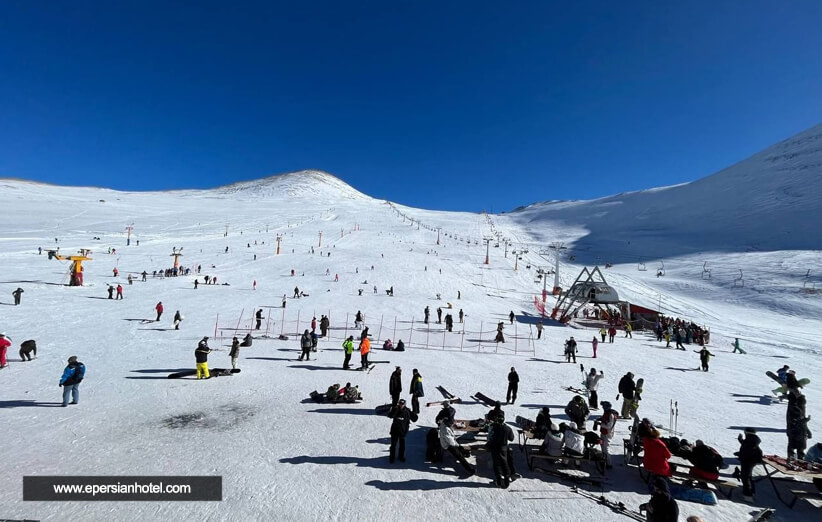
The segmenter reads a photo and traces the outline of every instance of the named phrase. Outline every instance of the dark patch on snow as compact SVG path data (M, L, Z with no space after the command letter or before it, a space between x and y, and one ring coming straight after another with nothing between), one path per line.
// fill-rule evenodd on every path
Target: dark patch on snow
M256 415L257 408L250 406L234 404L227 404L217 407L215 411L207 412L197 412L180 414L165 418L162 422L163 426L170 429L206 429L218 431L226 431L233 428Z

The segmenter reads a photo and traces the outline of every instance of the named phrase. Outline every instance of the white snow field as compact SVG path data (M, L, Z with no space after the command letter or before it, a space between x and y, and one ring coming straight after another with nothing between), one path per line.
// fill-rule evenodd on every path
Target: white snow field
M0 518L52 520L629 520L571 491L571 484L527 469L523 453L514 451L520 478L507 491L493 487L489 461L480 453L477 475L464 479L449 455L443 464L424 463L424 437L439 408L423 404L443 399L434 386L441 385L467 401L456 407L458 418L481 418L488 408L469 399L476 391L504 401L509 369L515 366L521 377L519 399L504 409L510 422L519 414L534 419L540 407L548 404L558 422L581 379L579 365L562 363L562 342L573 334L581 343L579 363L605 371L599 398L614 401L618 379L629 370L646 380L639 414L667 426L671 399L679 402L678 428L688 440L701 439L721 452L733 471L738 434L747 426L758 428L765 454L786 454L785 404L764 400L776 384L764 374L787 364L814 381L806 389L811 431L821 433L822 295L811 290L822 287L822 126L818 126L717 174L694 183L589 201L538 204L504 215L425 211L374 200L326 173L307 171L203 191L137 193L0 180L0 329L13 339L8 367L0 371L0 479ZM538 255L552 241L565 241L560 282L566 289L583 266L614 264L604 273L623 299L710 327L711 371L701 373L695 344L685 352L666 348L645 332L600 345L598 359L590 359L594 327L549 325L540 341L535 341L536 268L553 266L552 257ZM21 477L33 475L222 475L222 502L23 502ZM389 418L375 414L374 407L389 401L388 378L399 364L407 392L412 368L420 369L425 387L422 412L408 437L407 463L388 464ZM791 509L780 503L768 481L760 481L753 504L742 502L740 489L714 507L679 501L681 519L698 514L708 521L741 521L765 506L776 507L775 521L819 520L820 510L804 500ZM253 310L263 308L265 319L252 347L241 349L240 374L203 380L167 380L167 373L194 367L194 349L202 336L211 336L210 367L228 367L230 336L249 332ZM650 497L635 468L624 467L620 443L628 433L627 421L619 422L613 446L614 468L607 473L603 494L634 509ZM342 370L342 338L353 333L353 315L361 309L373 339L375 369L369 373ZM71 354L88 366L78 405L62 408L58 380ZM298 362L300 332L323 313L330 316L332 330L309 362ZM359 386L365 400L356 404L320 404L308 401L309 392L348 382ZM170 267L173 247L183 248L182 264L218 278L218 284L193 288L194 275L154 279L152 271ZM64 256L89 247L84 287L67 287L67 262L48 259L45 250L58 247ZM424 306L445 308L450 301L456 325L451 334L441 324L421 325ZM38 341L38 358L21 363L16 352L26 338ZM492 240L488 266L483 238L495 233L512 241L508 254ZM106 284L123 283L124 300L106 300ZM405 353L380 351L385 338L406 342ZM506 320L506 344L493 343L495 323ZM170 328L175 309L186 317L179 331ZM737 335L748 354L731 354L731 343ZM158 300L166 307L161 322L151 322ZM21 306L12 306L11 291L24 289ZM132 245L126 246L125 226L134 223ZM468 315L463 326L455 320L460 308ZM516 325L507 324L509 310L518 314ZM295 285L309 296L292 299ZM523 252L515 272L513 249ZM276 254L276 235L282 235L281 254ZM702 279L705 262L712 278Z

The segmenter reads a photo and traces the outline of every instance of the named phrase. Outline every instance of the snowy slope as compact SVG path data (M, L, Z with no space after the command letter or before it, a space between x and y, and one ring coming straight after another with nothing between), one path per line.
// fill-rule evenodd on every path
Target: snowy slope
M516 215L490 216L411 209L366 197L326 174L296 174L207 191L127 193L91 188L70 188L0 180L1 329L14 339L9 368L0 371L2 426L0 517L51 520L462 520L493 519L618 520L618 515L573 494L565 483L527 470L522 453L515 454L523 478L506 491L490 487L491 473L486 457L480 454L478 475L460 480L449 457L443 466L422 463L424 436L438 408L425 408L408 438L408 463L391 465L387 461L389 419L372 414L374 407L388 400L388 375L401 364L406 387L413 367L423 374L427 401L441 400L434 386L442 385L467 400L457 408L459 418L480 418L488 409L467 399L476 391L504 399L507 371L514 365L522 378L517 405L505 407L509 420L520 414L534 418L541 405L550 405L558 421L572 394L562 388L580 381L579 366L561 363L562 342L571 335L587 342L595 330L550 325L540 341L533 341L534 298L542 288L533 271L550 261L539 256L539 243L556 238L572 241L606 223L605 217L582 221L584 203L566 204L566 213L533 207ZM703 254L659 251L668 270L664 278L638 271L632 258L606 272L622 295L704 323L712 329L712 371L696 373L697 354L670 350L641 333L601 347L597 360L590 359L590 344L581 343L580 363L606 371L599 396L612 399L620 376L630 370L647 381L640 413L667 425L670 399L679 400L679 429L716 447L732 463L740 426L760 426L765 453L785 452L784 405L762 401L774 384L763 373L787 363L814 379L822 370L817 338L822 328L822 296L801 292L800 267L820 265L819 247L775 245L793 251L751 252L722 250L709 255L716 268L711 281L700 278ZM20 501L22 475L223 475L223 502L50 503ZM252 309L264 309L263 332L290 334L288 342L260 337L240 354L241 375L204 381L165 379L168 372L193 367L193 350L201 336L212 336L211 367L228 366L227 348L232 334L248 331ZM411 345L405 353L374 351L375 370L368 374L342 370L341 339L353 332L353 314L361 309L377 346L388 337ZM194 275L125 284L126 274L169 267L172 247L184 247L182 262L230 284L193 288ZM649 498L635 470L624 467L617 448L605 495L635 507ZM57 380L72 353L89 366L80 405L61 409ZM68 252L91 247L94 259L86 264L84 288L63 287L67 265L37 254L37 246ZM321 314L330 315L332 331L310 362L297 362L298 340L292 335ZM707 520L744 520L755 508L736 498L713 507L681 502L682 515L700 514ZM310 391L349 381L359 385L365 400L356 405L328 405L305 402ZM804 501L788 512L762 481L755 506L778 506L778 520L815 520L818 514ZM439 324L421 325L423 307L447 307L466 311L466 322L447 334ZM529 249L514 272L513 254L491 244L489 265L482 239L496 232ZM37 338L39 359L28 364L17 361L16 348L27 338ZM519 321L506 327L507 343L496 347L491 330L513 309ZM816 382L807 388L809 414L822 419L822 393ZM562 282L567 285L582 265L562 258ZM123 283L125 300L106 300L106 284ZM296 285L310 295L279 308L283 293L291 296ZM740 267L750 279L744 288L733 288L731 275ZM693 240L688 224L658 232ZM749 355L730 355L730 341L739 335ZM10 292L19 286L25 290L22 306L11 306ZM179 332L169 328L175 309L186 317ZM160 299L167 309L160 323L149 322ZM778 221L761 221L756 232L767 236ZM132 246L125 247L125 225L135 226ZM806 172L797 163L784 182ZM615 447L628 430L619 423ZM281 255L275 254L275 236L282 236ZM665 239L646 232L648 244Z

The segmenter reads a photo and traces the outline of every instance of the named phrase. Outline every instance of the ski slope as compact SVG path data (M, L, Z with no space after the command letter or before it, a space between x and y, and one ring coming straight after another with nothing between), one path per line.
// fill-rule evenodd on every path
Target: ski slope
M562 389L581 380L579 365L561 363L563 341L573 334L580 343L580 363L606 372L599 397L614 401L618 379L629 370L646 380L639 414L667 425L670 400L679 401L679 428L689 440L702 439L733 463L737 436L745 426L759 427L765 454L785 454L784 404L763 401L775 384L763 374L786 364L816 381L822 370L818 337L822 327L822 295L799 291L819 282L820 238L797 222L787 237L782 216L797 207L811 224L819 221L819 126L781 146L782 156L763 153L695 184L614 197L615 214L598 215L609 201L534 205L513 214L495 215L426 211L373 199L325 173L310 171L202 191L135 193L0 180L0 304L0 328L13 339L9 367L0 371L2 422L0 518L104 520L475 520L480 519L619 520L618 515L571 492L568 484L528 470L519 450L515 461L523 477L506 491L489 486L493 476L485 454L478 457L478 475L460 480L449 456L443 465L423 463L424 437L439 408L424 408L408 437L407 463L387 463L389 419L374 414L374 407L389 401L388 379L395 366L402 366L406 389L414 367L423 375L427 402L442 400L434 386L442 385L468 402L457 406L457 418L481 418L488 409L467 399L477 391L503 400L511 366L521 377L518 404L505 407L507 418L531 417L548 404L558 422L573 394ZM553 266L553 257L539 252L556 239L571 247L561 258L561 284L567 287L585 263L615 263L605 274L623 298L704 324L711 329L712 371L702 373L696 353L667 349L642 332L600 346L598 359L589 359L593 329L549 325L540 341L534 341L536 268ZM22 502L21 483L25 475L222 475L222 502ZM241 350L239 375L202 381L165 379L169 372L194 367L193 351L200 337L211 336L210 367L227 367L231 334L247 332L258 308L265 310L264 339L257 333L253 346ZM779 504L768 484L760 481L754 505L722 499L716 507L680 502L681 519L693 514L709 520L742 521L759 507L777 507L776 520L817 520L819 512L801 500L792 511ZM623 467L620 446L628 426L621 420L613 444L615 456L604 494L635 508L649 497L635 469ZM747 213L706 196L692 212L703 216L698 229L689 214L672 217L653 201L692 208L700 194L733 178L760 195ZM342 370L342 338L354 334L353 315L362 310L373 338L375 369L369 373ZM292 334L323 313L330 316L332 332L309 362L298 362L299 339ZM61 408L58 380L70 354L87 364L80 405ZM38 255L38 247L69 253L90 247L84 287L67 287L67 264ZM182 265L201 267L220 284L193 288L194 275L160 279L150 273L171 266L171 249L183 247ZM348 382L360 386L363 403L330 405L307 402L309 392ZM447 307L467 315L449 334L440 324L421 325L424 307ZM812 432L822 416L820 382L806 388ZM780 172L779 184L808 188L788 201L771 185L769 165ZM37 339L38 359L24 364L16 358L20 341ZM658 225L640 233L627 215L637 211ZM410 345L403 354L378 349L388 337ZM125 299L106 300L106 285L123 283ZM493 344L493 328L505 319L506 346ZM510 238L512 246L489 244L487 265L484 237ZM748 355L730 354L733 337L740 337ZM179 331L170 328L175 309L186 317ZM128 285L125 277L145 271L149 280ZM159 323L151 322L158 300L167 310ZM23 287L22 305L12 306L10 292ZM729 224L733 238L723 242L720 223ZM126 247L125 226L134 223L132 245ZM713 268L711 279L701 278L704 262ZM295 285L310 296L291 299ZM506 323L509 310L519 316L516 325ZM665 263L665 277L655 277L658 263ZM745 286L732 283L741 268ZM513 248L522 253L515 272ZM649 270L637 270L642 257Z

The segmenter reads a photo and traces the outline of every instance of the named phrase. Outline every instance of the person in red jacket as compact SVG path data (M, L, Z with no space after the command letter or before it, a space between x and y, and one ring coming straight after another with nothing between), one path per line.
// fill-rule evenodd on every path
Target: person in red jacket
M651 428L649 435L643 439L644 454L643 465L648 472L663 477L670 477L673 471L668 462L672 455L669 449L661 439L659 431L654 428Z
M116 295L115 299L123 299L123 289L121 285L119 283L116 288Z
M157 314L156 318L156 322L159 322L163 313L164 309L162 302L158 302L156 306L155 307Z
M5 368L7 365L7 360L6 358L7 350L12 344L10 340L6 337L5 333L0 333L0 368Z

